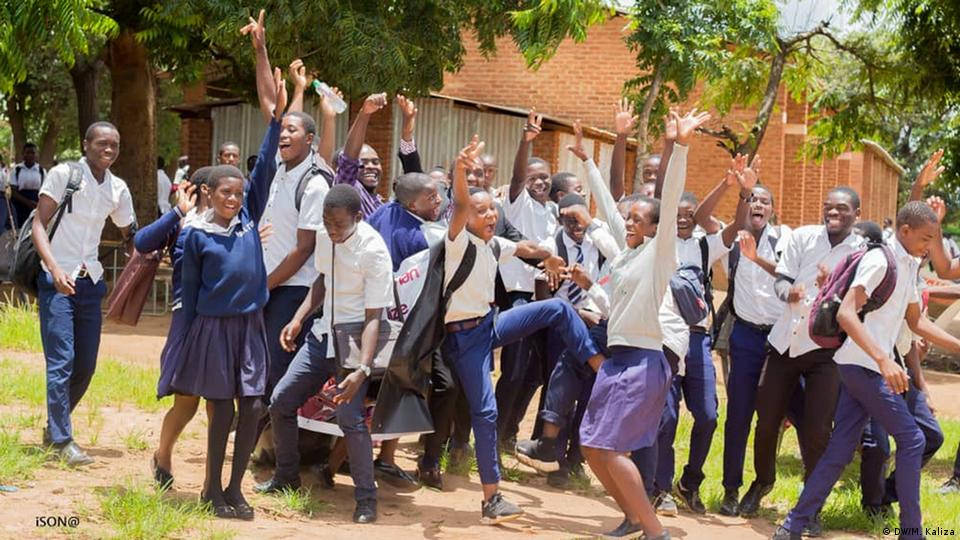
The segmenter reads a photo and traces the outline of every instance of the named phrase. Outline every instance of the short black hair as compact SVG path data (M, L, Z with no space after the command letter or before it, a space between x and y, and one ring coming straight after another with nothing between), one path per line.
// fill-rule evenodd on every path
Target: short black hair
M37 148L38 148L36 144L32 142L26 142L23 146L23 150L32 149L37 150Z
M213 187L210 183L210 174L213 168L212 166L205 166L197 169L191 174L189 181L196 186L206 185L209 187Z
M685 202L691 204L694 206L698 206L699 202L696 196L691 192L685 192L681 195L680 202Z
M581 195L574 193L569 193L561 198L558 204L558 208L561 209L576 205L581 205L586 206L586 201Z
M315 135L317 132L316 122L310 114L300 111L292 111L284 114L284 116L296 117L296 118L300 119L302 125L306 133Z
M659 224L661 204L659 199L640 196L637 201L647 204L651 207L651 222L654 224Z
M939 221L936 214L932 208L923 201L910 201L903 206L897 213L896 224L898 228L904 225L915 228L930 224L937 224Z
M861 200L859 194L852 188L848 186L838 186L833 188L828 192L828 196L834 193L839 193L848 196L854 209L859 209L861 206Z
M236 143L232 141L226 141L219 146L218 153L219 154L223 152L225 147L229 146L233 146L237 148L239 152L239 145Z
M258 157L257 155L251 155L247 157L246 164L249 173L253 171L251 170L255 167Z
M244 177L241 171L237 167L230 165L218 165L210 168L207 179L205 183L211 189L216 189L222 180L226 178L237 178L243 181Z
M556 197L558 192L562 191L568 193L570 192L571 179L575 179L576 175L569 172L560 172L552 175L551 179L550 198L553 199Z
M329 210L340 208L345 209L352 214L361 212L361 199L356 189L349 185L343 184L338 184L331 187L324 199L323 210L325 212Z
M119 132L115 125L109 122L105 121L98 121L91 124L88 127L85 132L84 139L86 142L91 140L96 130L101 129L108 129L119 133Z
M876 222L867 220L868 221L859 221L854 224L855 231L866 239L870 243L883 243L883 232L880 226Z
M157 159L157 168L160 169L164 169L166 164L164 159L162 156L158 156Z
M773 204L775 200L771 190L770 191L769 187L763 184L759 183L756 183L752 189L760 189L764 191L768 194L770 198L771 204Z
M400 204L406 206L412 204L415 199L432 185L434 181L430 176L424 173L416 172L401 174L397 179L394 186L395 197Z

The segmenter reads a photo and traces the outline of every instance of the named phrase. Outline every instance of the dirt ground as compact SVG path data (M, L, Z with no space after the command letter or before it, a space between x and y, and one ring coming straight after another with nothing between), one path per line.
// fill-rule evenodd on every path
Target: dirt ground
M478 477L446 476L447 491L420 490L400 493L387 484L380 487L380 519L375 526L357 526L350 521L353 505L350 476L337 475L337 487L331 491L320 489L315 474L304 471L304 485L314 485L314 494L327 505L311 519L282 508L274 498L251 494L254 479L248 476L243 485L258 513L255 522L217 522L216 527L232 530L241 538L284 538L318 536L326 538L357 538L358 533L385 538L585 538L615 527L623 517L612 500L596 491L592 497L547 487L545 478L530 474L524 483L503 482L502 489L506 496L526 509L525 517L504 526L492 527L479 525L480 489ZM0 494L0 537L11 538L55 537L64 533L35 527L35 515L87 515L70 536L99 537L107 531L98 520L97 488L120 485L128 479L149 479L149 459L158 436L162 413L147 413L125 405L123 409L103 408L104 426L96 445L88 449L98 462L81 470L69 471L50 466L41 469L29 486L16 492ZM683 512L679 517L661 519L674 538L743 540L769 538L774 526L765 519L746 520L710 514L699 518ZM147 365L158 360L167 328L167 318L145 317L135 334L129 328L106 325L100 354ZM175 488L171 496L189 499L197 497L202 483L206 425L201 413L188 427L174 452ZM960 401L955 398L960 388L960 375L930 374L929 378L940 415L960 418ZM414 471L418 448L415 440L403 441L397 459L404 469ZM128 450L123 437L132 430L142 430L150 447L142 451ZM39 444L41 433L23 432L26 442ZM520 433L529 433L534 418L531 412L525 420ZM270 471L257 472L256 480L264 480ZM852 538L850 534L833 534L833 538ZM82 426L77 440L85 444ZM508 466L513 464L512 458L504 457ZM520 465L521 471L534 472Z

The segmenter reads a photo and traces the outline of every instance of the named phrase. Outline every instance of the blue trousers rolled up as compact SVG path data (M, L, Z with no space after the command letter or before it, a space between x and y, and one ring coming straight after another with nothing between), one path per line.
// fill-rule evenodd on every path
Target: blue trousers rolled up
M282 482L299 480L299 464L297 409L310 397L317 393L331 376L339 373L336 359L327 357L327 335L320 341L308 330L304 343L297 352L285 373L274 388L269 410L275 446L276 462L275 477ZM351 400L339 406L336 412L336 422L343 432L350 464L350 471L355 487L354 500L375 499L377 490L374 478L371 435L364 420L364 401L370 381L366 379Z
M48 426L50 440L55 444L67 443L73 439L71 419L71 413L79 403L87 390L94 374L100 341L102 320L101 302L106 292L106 284L102 279L95 284L89 277L75 280L75 294L70 296L59 293L53 283L52 276L47 272L42 272L38 277L38 304L41 338L46 366L46 383Z
M897 444L896 463L896 488L900 506L900 526L902 530L922 532L922 521L919 492L920 472L925 444L925 439L903 397L890 391L880 373L859 366L838 365L841 384L834 420L834 428L826 448L807 480L796 506L791 510L782 526L792 532L799 534L823 505L847 464L851 463L865 426L872 416L884 430L893 436ZM900 538L921 538L922 534L908 534Z
M310 288L301 286L278 286L270 291L269 299L263 310L264 324L267 338L268 356L268 368L266 390L264 398L268 400L272 395L274 387L283 376L297 352L288 352L280 345L280 335L283 328L288 324L306 296ZM302 323L303 331L295 341L296 351L302 347L306 336L313 324L313 316Z

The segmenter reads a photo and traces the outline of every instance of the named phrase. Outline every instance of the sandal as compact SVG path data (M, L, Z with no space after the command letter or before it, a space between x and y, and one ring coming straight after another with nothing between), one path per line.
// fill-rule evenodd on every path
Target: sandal
M204 503L209 505L215 517L223 519L234 519L238 518L237 510L232 506L226 503L218 504L207 498L205 494L201 494L200 501L203 505Z
M228 505L234 509L236 518L249 521L254 519L254 509L246 501L241 498L240 502L235 502L228 494L224 494L224 499Z
M172 473L159 465L155 453L151 460L151 465L153 473L153 477L157 485L159 490L166 490L171 488L174 480Z

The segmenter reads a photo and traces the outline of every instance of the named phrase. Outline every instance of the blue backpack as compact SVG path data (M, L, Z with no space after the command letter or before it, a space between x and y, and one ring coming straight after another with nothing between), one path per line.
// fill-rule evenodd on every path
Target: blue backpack
M670 279L670 286L675 304L681 316L688 325L693 326L700 324L710 313L710 308L708 304L705 286L705 276L703 270L695 265L681 265Z

